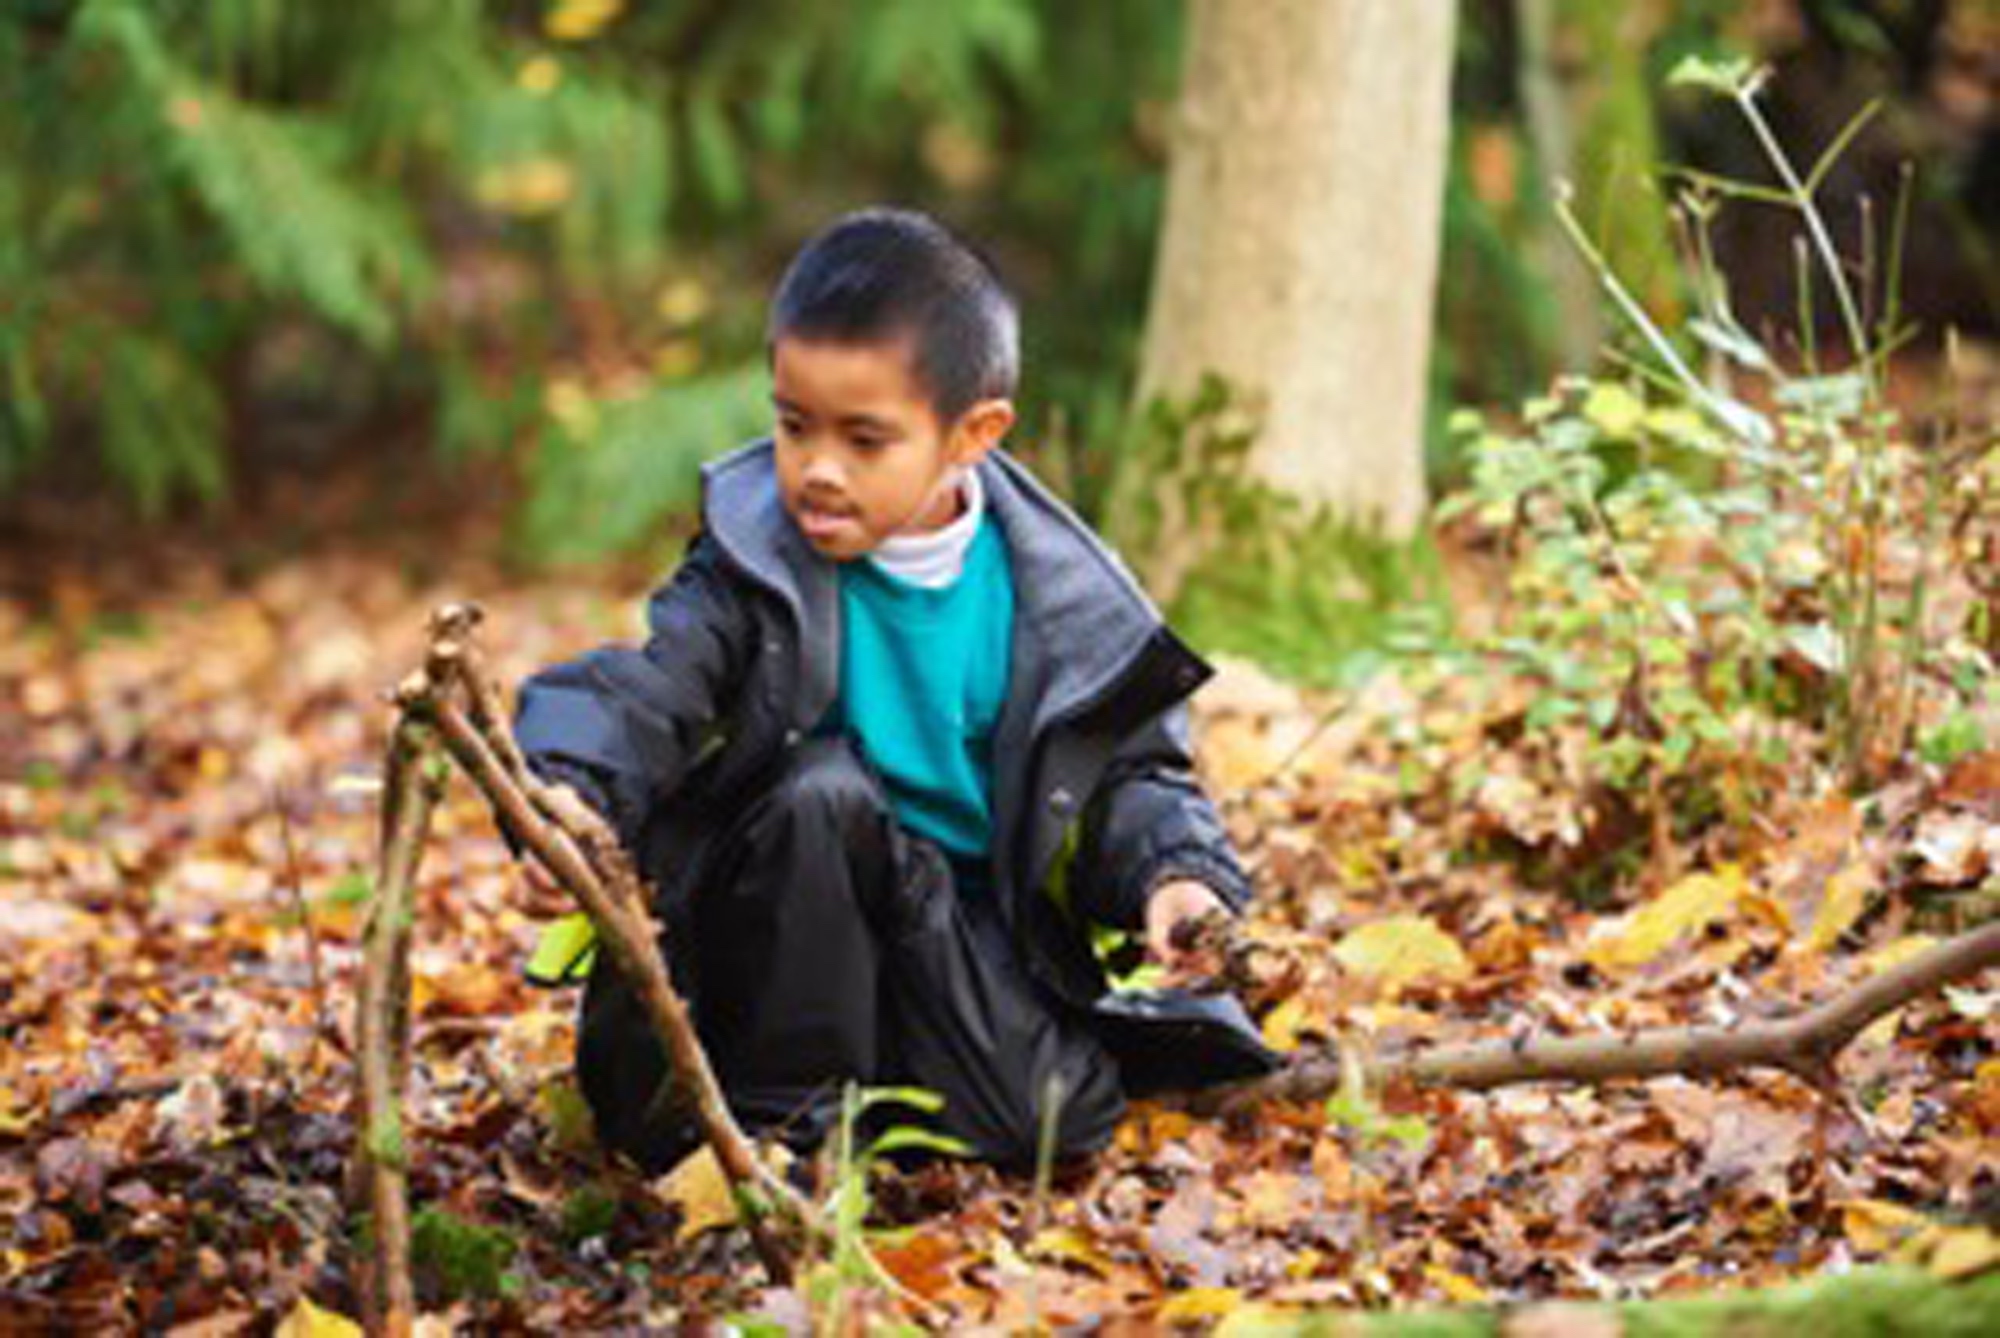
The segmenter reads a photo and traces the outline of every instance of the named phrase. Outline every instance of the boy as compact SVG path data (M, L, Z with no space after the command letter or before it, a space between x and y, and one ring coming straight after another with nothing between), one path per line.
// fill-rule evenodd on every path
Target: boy
M1207 675L1101 543L998 448L1014 421L1017 311L989 264L926 215L878 208L839 219L796 256L775 297L768 325L775 433L704 470L703 527L672 579L652 596L644 649L605 648L537 674L523 687L516 729L531 763L606 814L657 895L672 970L739 1121L807 1145L827 1132L846 1081L922 1085L946 1098L937 1123L986 1158L1017 1168L1034 1165L1047 1100L1059 1157L1100 1148L1130 1092L1261 1072L1271 1059L1234 1001L1168 992L1111 995L1090 943L1093 924L1142 932L1155 959L1179 965L1171 930L1181 919L1243 904L1248 890L1214 813L1189 772L1183 700ZM634 996L600 956L584 1000L577 1052L580 1081L605 1143L658 1172L696 1142Z

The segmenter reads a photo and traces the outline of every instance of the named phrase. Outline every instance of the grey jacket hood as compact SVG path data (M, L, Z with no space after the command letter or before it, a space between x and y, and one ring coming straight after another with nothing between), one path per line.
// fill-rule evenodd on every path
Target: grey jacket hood
M978 467L990 509L1007 543L1016 595L1017 617L1031 635L1017 639L1009 699L1031 698L1035 704L1029 732L1086 708L1112 690L1165 629L1163 618L1115 554L1010 455L996 449ZM731 562L784 599L798 620L803 661L801 725L811 725L833 701L838 689L840 623L836 564L814 552L782 507L776 480L773 447L768 439L751 444L703 467L703 520L708 531ZM1175 643L1188 662L1179 667L1180 687L1189 691L1207 675L1207 667Z

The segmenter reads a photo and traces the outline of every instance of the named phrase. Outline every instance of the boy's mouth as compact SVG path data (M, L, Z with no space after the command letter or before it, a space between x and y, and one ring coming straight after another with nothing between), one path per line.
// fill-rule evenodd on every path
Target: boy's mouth
M822 541L833 539L856 524L853 511L841 510L810 502L802 502L794 509L794 518L803 533L811 540Z

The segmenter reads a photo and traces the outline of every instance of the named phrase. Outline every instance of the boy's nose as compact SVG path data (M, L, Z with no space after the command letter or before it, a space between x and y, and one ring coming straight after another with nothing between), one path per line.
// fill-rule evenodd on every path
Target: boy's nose
M809 455L801 472L801 481L807 489L822 488L836 492L843 491L843 481L839 464L833 453L828 451L815 451Z

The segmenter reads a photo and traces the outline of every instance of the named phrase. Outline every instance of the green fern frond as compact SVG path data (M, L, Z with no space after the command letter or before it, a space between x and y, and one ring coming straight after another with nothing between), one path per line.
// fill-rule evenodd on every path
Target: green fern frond
M466 194L486 198L503 212L551 218L558 258L566 274L581 280L634 280L651 275L663 257L672 168L665 106L613 72L571 62L564 64L555 87L538 92L508 79L459 104L454 155ZM511 174L538 166L555 175L556 193L546 200L511 203L495 187Z
M157 149L227 235L235 256L267 292L295 295L323 317L378 349L389 344L396 330L391 298L420 290L428 282L428 262L419 237L393 198L341 173L338 159L339 137L333 128L242 102L225 89L197 78L169 52L151 18L130 0L95 0L78 19L78 37L114 50L153 105Z
M523 538L534 556L550 560L587 560L637 548L666 516L691 509L699 495L699 465L757 433L768 419L768 376L761 361L691 380L664 385L633 399L590 405L551 428L534 460L531 497L523 517Z
M186 493L208 502L220 497L226 476L222 446L223 406L204 368L174 342L128 326L94 321L81 338L59 346L62 365L53 369L53 379L67 400L95 405L94 424L99 454L112 474L123 482L144 514L159 514L173 499Z

